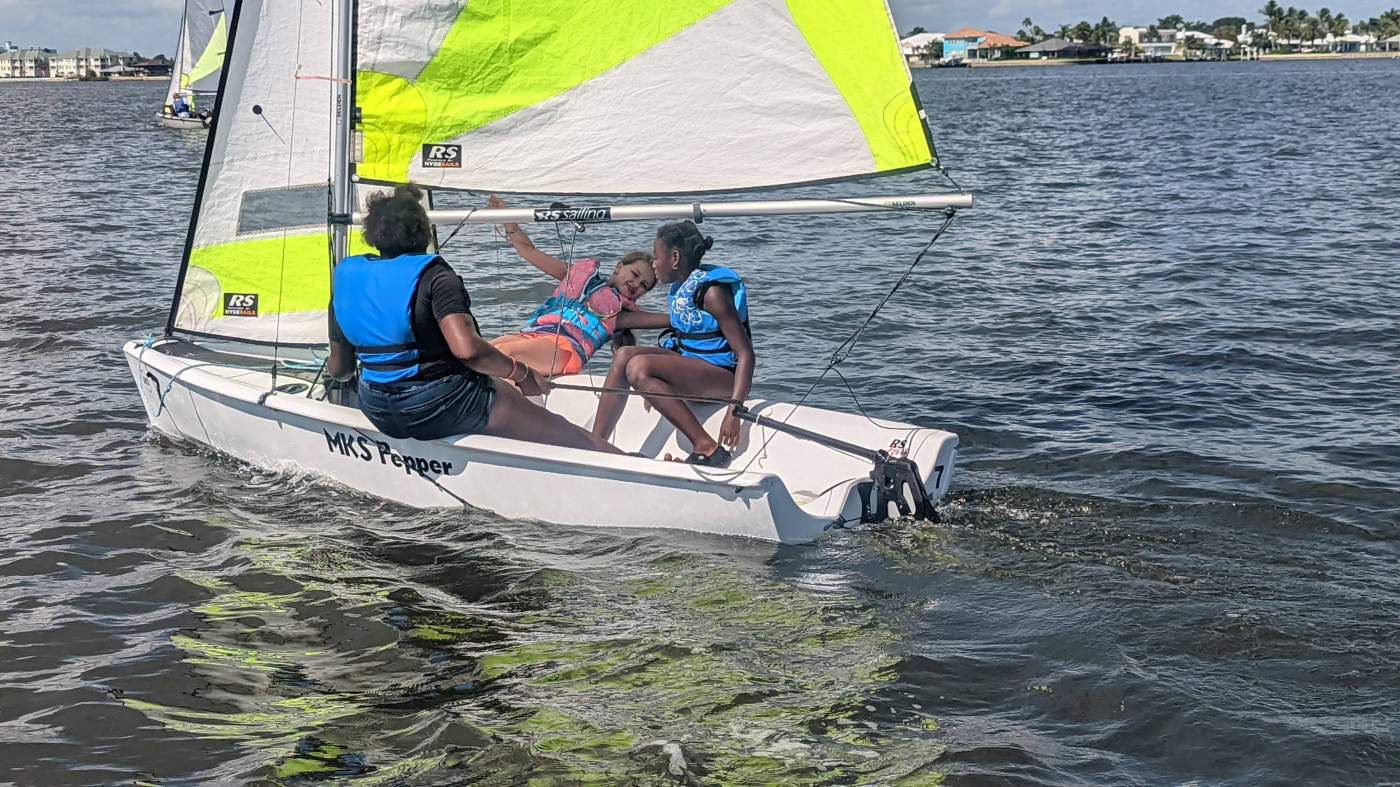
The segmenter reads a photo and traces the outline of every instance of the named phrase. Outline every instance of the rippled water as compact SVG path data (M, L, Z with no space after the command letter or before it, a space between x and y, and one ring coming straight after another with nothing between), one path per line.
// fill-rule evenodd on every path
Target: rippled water
M1371 783L1400 780L1400 579L1396 570L1400 503L1399 158L1400 61L926 72L917 76L947 163L980 202L962 215L843 369L868 411L951 429L963 437L962 464L940 526L891 525L792 549L666 533L561 529L473 512L419 513L298 478L270 475L150 435L118 345L163 325L204 137L154 128L160 84L0 84L1 269L0 376L0 780L30 785L345 780L362 784L667 783ZM871 307L934 229L931 217L712 221L717 253L753 279L761 394L794 397L812 380L845 327ZM474 229L447 249L469 279L488 330L511 324L549 289ZM649 226L594 228L577 240L580 253L611 255L646 241ZM933 176L841 187L845 194L930 189ZM853 407L840 383L818 389L819 404Z

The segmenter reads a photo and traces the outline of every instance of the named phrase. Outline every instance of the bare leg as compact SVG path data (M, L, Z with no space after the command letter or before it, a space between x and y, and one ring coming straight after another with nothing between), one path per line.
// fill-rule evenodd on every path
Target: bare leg
M632 360L627 367L627 377L632 386L645 393L676 394L719 398L731 396L734 383L734 373L703 361L668 352L663 354L649 354ZM718 448L718 441L710 437L689 406L682 400L666 397L646 397L648 402L690 440L695 452L708 456Z
M495 397L484 433L491 435L533 442L618 454L623 453L603 439L587 432L561 416L532 403L512 386L497 385Z
M659 348L632 346L618 348L615 354L604 383L605 388L620 389L629 387L627 367L637 358L654 355L676 355L670 351ZM626 395L613 393L600 395L592 433L603 440L610 438L625 408Z
M493 339L490 343L503 353L545 376L549 377L578 372L568 367L568 362L576 357L572 348L566 345L567 340L561 337L556 338L562 344L557 350L553 341L530 338L516 334Z

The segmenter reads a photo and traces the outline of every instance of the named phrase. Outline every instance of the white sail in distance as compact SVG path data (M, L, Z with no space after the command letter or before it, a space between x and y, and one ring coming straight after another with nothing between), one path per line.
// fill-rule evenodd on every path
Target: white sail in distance
M211 94L217 90L226 47L228 23L224 0L186 0L181 26L181 32L166 100L178 93L189 95L194 93Z

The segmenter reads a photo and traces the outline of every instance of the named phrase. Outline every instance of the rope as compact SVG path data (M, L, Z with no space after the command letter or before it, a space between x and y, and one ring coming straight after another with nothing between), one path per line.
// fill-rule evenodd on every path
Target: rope
M576 391L589 392L597 394L615 394L648 398L670 399L696 403L735 406L742 406L744 402L732 398L697 396L681 394L654 392L647 392L629 388L618 388L606 386L593 386L563 383L551 383L551 388Z
M844 341L839 344L833 352L826 367L797 402L779 422L786 424L793 414L802 407L810 396L832 371L847 358L856 345L861 335L890 300L909 279L932 247L942 236L950 226L956 214L956 209L949 208L944 211L944 220L925 245L915 257L908 268L871 312ZM769 444L779 432L772 430L758 450L737 474L747 472L763 454ZM867 419L875 423L867 414Z
M572 272L575 248L579 225L574 223L569 244L566 252L563 246L562 232L556 222L555 226L561 245L561 254L565 256L566 274L561 283L566 288ZM563 328L564 314L560 314L560 323L556 328L549 371L552 377L557 362L558 350L563 337L564 327ZM550 396L548 390L543 397L544 406L547 410Z
M215 366L223 366L223 364L211 362L201 362L184 367L177 371L162 390L157 390L158 406L151 419L157 418L163 413L166 398L181 375L192 369ZM153 346L162 337L147 336L139 353L137 359L139 369L145 369L143 359L145 352Z
M277 299L277 313L274 331L273 356L270 373L272 378L269 391L277 389L277 380L278 362L280 354L280 326L282 311L282 300L285 281L285 267L287 252L287 230L283 230ZM291 129L287 146L287 185L292 185L292 176L295 159L295 126L298 104L299 80L294 80L291 110ZM300 68L302 16L300 12L305 3L299 3L296 58L299 74ZM264 120L271 126L270 122L264 115Z

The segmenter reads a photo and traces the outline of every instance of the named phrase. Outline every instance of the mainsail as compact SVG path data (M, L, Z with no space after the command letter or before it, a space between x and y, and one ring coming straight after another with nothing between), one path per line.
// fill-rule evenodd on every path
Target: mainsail
M360 121L354 204L361 203L371 184L415 183L432 188L551 194L686 194L722 190L747 190L886 174L935 165L932 141L884 0L364 0L288 2L241 0L233 14L221 94L169 329L287 346L324 344L329 290L332 181L344 163L334 157L336 94L353 80ZM337 9L353 9L355 68L336 64L335 52ZM357 233L350 233L351 253L365 248Z
M177 93L198 93L211 94L216 91L225 54L227 34L227 23L223 0L187 0L182 18L181 34L166 100Z
M536 0L524 3L507 0L360 0L357 23L357 102L363 114L364 159L356 169L360 177L385 182L413 182L433 187L546 194L654 194L749 189L859 177L930 166L934 158L930 135L885 0ZM460 160L441 158L454 149Z

